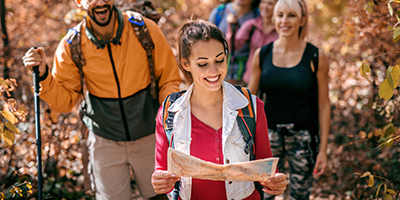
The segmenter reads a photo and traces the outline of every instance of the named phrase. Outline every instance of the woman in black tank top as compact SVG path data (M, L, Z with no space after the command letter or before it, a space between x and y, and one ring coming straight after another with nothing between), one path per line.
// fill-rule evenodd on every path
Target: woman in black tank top
M281 158L278 167L283 173L285 160L289 160L290 172L290 184L289 189L291 199L309 199L314 174L321 175L327 166L327 144L330 125L330 102L328 94L329 68L328 59L324 52L313 45L305 41L308 24L308 15L307 6L304 0L279 0L275 7L274 14L275 26L280 37L274 42L257 49L253 58L252 68L253 72L248 87L253 94L261 93L264 98L265 108L268 124L268 129L273 156Z

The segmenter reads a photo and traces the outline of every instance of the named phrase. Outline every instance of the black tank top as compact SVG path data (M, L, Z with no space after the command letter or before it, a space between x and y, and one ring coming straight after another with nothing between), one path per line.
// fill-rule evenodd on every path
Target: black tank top
M266 99L264 108L269 126L279 124L289 123L302 124L306 124L313 120L312 106L310 102L310 96L313 89L317 83L315 75L311 68L311 63L313 59L313 53L316 47L309 43L307 44L300 62L296 66L289 68L284 68L275 66L272 61L273 51L273 42L263 46L260 52L260 66L262 71L260 78L260 89L262 94L266 93Z

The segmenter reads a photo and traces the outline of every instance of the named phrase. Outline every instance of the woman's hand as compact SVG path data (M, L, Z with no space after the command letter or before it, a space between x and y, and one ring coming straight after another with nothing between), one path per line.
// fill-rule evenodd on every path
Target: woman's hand
M326 152L320 152L317 157L316 162L314 169L314 174L317 176L322 175L324 172L327 166L327 156Z
M235 24L239 21L238 20L237 16L231 13L229 13L226 18L227 22L230 24Z
M175 182L179 181L181 179L178 177L176 177L176 175L172 173L168 173L167 171L160 170L156 170L152 175L152 182L153 188L157 194L164 194L170 192L171 190L174 186Z
M265 188L262 190L265 192L272 195L278 195L283 194L286 189L286 187L288 183L286 175L283 173L276 173L275 176L265 181L260 182Z

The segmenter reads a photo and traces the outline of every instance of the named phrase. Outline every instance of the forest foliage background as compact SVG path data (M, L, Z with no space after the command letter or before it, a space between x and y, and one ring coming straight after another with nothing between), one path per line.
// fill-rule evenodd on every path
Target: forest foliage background
M308 0L311 27L308 40L325 51L330 59L330 98L332 105L332 121L328 152L329 166L324 175L316 178L313 190L313 198L340 199L373 199L384 196L384 190L376 191L382 182L397 194L391 197L397 198L400 191L400 154L399 139L395 140L385 148L375 148L389 138L400 135L400 101L399 86L394 89L394 96L387 100L381 99L378 94L380 85L386 77L386 70L391 66L400 65L400 42L393 42L393 30L387 27L393 27L397 22L396 15L400 15L400 4L392 3L394 16L389 15L387 0ZM5 193L5 198L24 199L34 198L37 193L36 151L32 86L32 76L23 66L21 58L31 46L43 46L46 51L48 65L52 63L53 55L59 41L78 20L79 13L73 0L2 0L5 4L5 20L7 29L8 43L4 34L0 43L0 76L4 78L14 78L17 85L9 95L3 92L2 105L6 111L14 105L18 105L16 110L23 116L26 111L26 119L16 118L19 122L15 124L20 133L15 133L15 143L9 146L3 136L0 145L0 192ZM84 192L82 186L82 165L79 144L80 133L77 109L68 114L57 113L51 110L45 102L41 102L43 156L45 195L55 199L91 199L90 194ZM176 52L176 33L181 24L190 19L207 19L210 10L220 3L216 0L154 0L157 10L164 15L159 23L172 49ZM366 75L370 81L360 75L359 71L364 61L370 66L371 72ZM371 178L362 177L354 173L364 174L366 171L373 175L374 181L371 186ZM21 195L15 195L16 191L10 191L18 183ZM3 123L9 121L3 114L1 118ZM29 187L24 182L32 183L32 195ZM119 3L135 2L127 0Z

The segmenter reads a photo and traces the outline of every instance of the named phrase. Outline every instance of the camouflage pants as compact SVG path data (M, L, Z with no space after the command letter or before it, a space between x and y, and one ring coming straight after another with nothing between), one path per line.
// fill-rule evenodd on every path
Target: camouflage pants
M293 124L278 124L276 130L268 129L272 153L274 157L279 157L278 168L280 172L284 172L284 165L287 159L288 160L290 173L289 182L289 192L290 200L308 200L311 191L313 180L312 174L315 163L313 157L313 153L310 145L311 141L310 131L306 130L293 130ZM265 199L274 199L275 196L267 194Z

